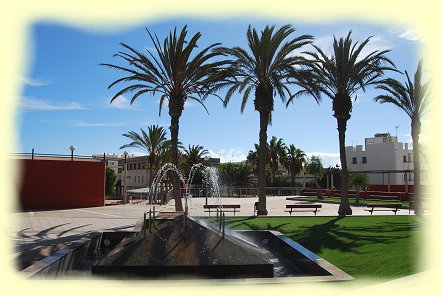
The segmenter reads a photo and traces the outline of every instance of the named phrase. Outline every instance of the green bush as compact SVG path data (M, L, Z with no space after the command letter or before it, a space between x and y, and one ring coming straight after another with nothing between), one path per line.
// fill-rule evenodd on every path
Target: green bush
M116 191L115 186L116 179L117 177L113 169L109 168L106 168L106 175L105 190L105 194L109 196L111 196L115 195Z

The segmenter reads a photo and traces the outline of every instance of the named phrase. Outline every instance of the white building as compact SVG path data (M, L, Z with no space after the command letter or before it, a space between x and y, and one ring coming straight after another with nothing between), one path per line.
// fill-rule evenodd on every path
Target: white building
M116 176L118 176L119 169L121 169L121 167L119 164L119 160L123 159L125 157L122 155L116 154L112 153L114 154L92 154L92 158L97 159L103 160L104 159L106 160L105 163L106 168L110 168L114 171Z
M406 173L402 171L414 170L413 157L413 150L409 148L407 143L402 143L397 141L397 137L392 136L388 133L378 133L373 137L365 139L365 150L363 150L363 145L349 146L345 147L346 151L347 164L349 172L358 171L368 172L369 180L370 184L413 185L413 173Z
M150 171L148 168L148 156L130 156L132 157L127 157L125 162L124 158L119 161L120 167L118 177L118 179L123 180L126 174L127 189L131 189L149 186L150 184ZM122 181L121 185L124 186L124 182ZM126 170L124 169L126 164Z

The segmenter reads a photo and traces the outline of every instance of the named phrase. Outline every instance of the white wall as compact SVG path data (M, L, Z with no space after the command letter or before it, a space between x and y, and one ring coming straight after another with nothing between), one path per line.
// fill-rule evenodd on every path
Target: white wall
M365 142L366 143L365 150L364 150L362 145L352 146L346 146L346 152L348 171L364 171L387 170L412 170L414 166L412 162L412 150L408 149L408 145L399 142L395 142L395 137L390 137L385 141L378 137L374 138L367 138ZM388 184L388 175L386 174L368 174L370 184ZM405 184L403 173L390 173L390 185L401 185ZM362 163L362 157L367 157L367 163ZM354 156L357 160L357 164L353 164L353 160ZM413 180L409 180L407 184L411 185L413 184ZM407 162L402 161L404 156L406 156Z

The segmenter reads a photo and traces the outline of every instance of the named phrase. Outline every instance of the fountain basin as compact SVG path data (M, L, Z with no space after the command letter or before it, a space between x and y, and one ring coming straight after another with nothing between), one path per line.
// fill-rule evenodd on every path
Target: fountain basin
M32 274L28 270L27 275L32 278L62 278L72 274L83 277L119 279L247 279L261 282L272 281L333 281L350 280L352 277L290 239L275 231L234 231L234 236L227 235L223 239L222 234L191 219L184 226L184 216L159 224L154 232L103 233L81 243L77 247L46 258L46 266L40 270L38 264L30 267ZM64 264L56 263L64 260ZM47 264L52 260L53 264Z

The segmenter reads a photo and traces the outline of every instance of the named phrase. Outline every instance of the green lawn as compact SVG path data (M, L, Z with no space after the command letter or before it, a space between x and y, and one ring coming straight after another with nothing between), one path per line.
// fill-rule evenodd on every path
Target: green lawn
M413 216L352 216L343 218L335 217L232 217L226 218L226 224L228 228L245 230L250 229L269 229L279 231L317 254L357 279L380 279L385 280L397 278L413 274L419 272L417 264L421 257L419 242L424 230L420 218Z

